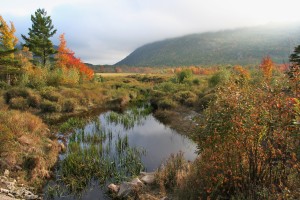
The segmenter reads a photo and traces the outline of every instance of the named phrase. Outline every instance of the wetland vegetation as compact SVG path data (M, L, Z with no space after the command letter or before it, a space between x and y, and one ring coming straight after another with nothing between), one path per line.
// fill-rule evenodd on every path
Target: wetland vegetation
M117 183L137 175L143 170L155 171L155 182L147 192L158 198L167 197L175 199L299 199L300 195L300 147L300 71L299 46L290 57L291 65L275 65L270 57L264 57L259 66L217 66L205 67L197 66L155 69L156 74L132 74L124 76L101 76L96 74L77 58L66 46L64 35L60 36L60 45L56 55L40 55L40 49L28 44L21 50L14 49L16 42L13 24L9 27L1 17L0 34L9 33L5 42L0 43L0 95L0 169L7 172L20 183L34 187L37 192L43 193L42 189L47 181L51 180L46 186L45 198L59 198L67 195L71 198L90 198L94 195L88 191L96 192L97 197L106 198L104 186L111 181ZM137 193L127 198L144 198ZM37 13L44 11L39 9Z
M72 192L84 198L89 195L89 191L93 189L91 183L98 186L98 193L102 192L104 197L106 191L105 186L109 183L119 183L139 175L141 171L151 170L155 171L168 156L180 152L185 152L185 158L191 160L195 159L196 146L193 142L157 121L152 115L150 105L139 108L134 107L121 113L111 111L103 113L95 117L83 127L75 129L73 133L67 138L68 147L66 153L61 156L57 169L55 182L50 182L47 188L46 197L58 199L67 196L72 197ZM96 199L97 195L89 197Z

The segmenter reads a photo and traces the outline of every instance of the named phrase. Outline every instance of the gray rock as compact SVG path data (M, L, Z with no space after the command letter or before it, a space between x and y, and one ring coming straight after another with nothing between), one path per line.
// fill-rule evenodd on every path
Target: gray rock
M65 151L66 153L66 145L65 147L64 143L59 143L60 152L64 153Z
M155 181L155 177L154 173L152 174L148 174L142 177L141 180L143 182L147 184L153 184Z
M8 194L9 192L9 190L8 189L0 188L0 192L3 193Z
M111 185L108 185L109 190L114 193L118 193L118 192L120 188L120 186L113 184L109 184Z
M13 194L9 193L6 195L12 198L15 198Z
M118 192L117 196L121 198L125 198L129 196L133 191L135 187L135 185L129 182L123 182L120 186L119 192Z
M25 193L24 198L27 200L33 200L38 199L38 196L36 195L26 195Z
M22 170L22 167L18 165L15 165L15 169L18 170Z
M6 186L9 190L13 190L15 187L15 182L13 181L14 182L10 182L6 181L8 182L3 182L7 185Z
M134 178L130 183L131 183L136 186L144 186L143 182L138 178Z
M142 176L151 175L155 175L155 172L140 172L141 177Z

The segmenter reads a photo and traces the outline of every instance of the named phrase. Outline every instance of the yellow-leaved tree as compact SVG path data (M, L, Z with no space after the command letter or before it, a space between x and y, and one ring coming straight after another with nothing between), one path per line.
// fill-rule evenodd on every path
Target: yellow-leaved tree
M16 31L16 30L13 23L11 21L10 24L10 28L4 20L2 16L0 14L0 40L1 50L13 50L15 47L18 41L18 38L14 35ZM13 57L13 54L10 54L11 57Z
M260 68L264 76L267 81L271 81L270 80L272 76L273 67L274 65L272 60L270 56L267 56L263 57L263 58L261 62Z
M14 58L15 47L18 41L18 38L14 35L16 31L16 30L13 23L11 22L10 21L10 26L6 23L2 16L0 14L0 73L2 80L4 75L5 78L6 76L7 83L11 85L11 76L12 74L15 79L16 77L15 75L19 73L20 71L19 63Z

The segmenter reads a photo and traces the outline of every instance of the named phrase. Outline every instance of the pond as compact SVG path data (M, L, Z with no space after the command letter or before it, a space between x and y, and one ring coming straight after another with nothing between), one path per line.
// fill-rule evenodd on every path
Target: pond
M105 192L108 183L117 183L125 180L129 177L139 174L140 171L146 171L150 172L154 171L172 154L183 152L186 160L194 160L196 157L196 145L189 139L166 126L153 117L150 106L144 106L141 108L131 108L122 113L118 113L111 111L102 113L89 122L82 128L78 128L68 139L68 147L66 153L60 156L60 161L56 170L56 179L49 182L45 189L45 199L109 199Z

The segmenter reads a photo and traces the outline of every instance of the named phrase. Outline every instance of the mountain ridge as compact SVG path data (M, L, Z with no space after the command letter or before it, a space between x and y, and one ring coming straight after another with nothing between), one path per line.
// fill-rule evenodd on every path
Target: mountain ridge
M278 26L274 25L260 26L210 32L191 34L179 37L167 39L146 44L138 48L121 61L117 62L114 66L173 66L196 65L212 65L229 64L233 65L238 64L245 65L254 64L258 64L263 56L270 55L273 60L278 63L288 62L288 58L294 47L300 43L300 23L297 24L283 25Z

